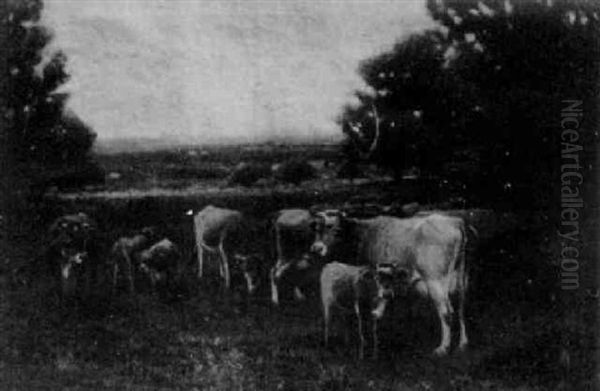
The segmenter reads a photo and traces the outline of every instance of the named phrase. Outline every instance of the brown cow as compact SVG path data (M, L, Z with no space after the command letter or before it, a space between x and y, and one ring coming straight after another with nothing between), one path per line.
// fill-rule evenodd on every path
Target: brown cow
M450 324L454 310L450 300L450 294L458 294L458 315L460 327L459 350L466 348L468 342L464 318L464 304L467 287L467 275L465 269L465 251L466 241L464 221L460 218L434 214L426 216L403 219L382 216L363 220L347 218L341 214L317 214L315 231L316 237L311 249L320 255L349 260L357 264L367 264L375 268L379 275L393 275L400 273L406 276L406 283L417 292L433 301L440 319L442 336L440 345L433 352L438 356L447 354L451 339ZM374 317L382 317L389 295L382 288L378 307L373 312Z

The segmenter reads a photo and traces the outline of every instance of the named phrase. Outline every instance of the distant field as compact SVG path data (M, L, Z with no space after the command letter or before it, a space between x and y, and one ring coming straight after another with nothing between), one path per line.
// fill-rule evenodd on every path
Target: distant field
M320 177L330 178L335 176L335 169L340 157L339 146L334 144L318 145L266 145L232 146L218 146L179 148L144 152L107 154L97 154L97 160L106 172L106 185L101 190L116 190L165 188L180 189L200 184L204 186L224 186L237 164L244 162L269 166L295 159L310 162L319 172ZM323 167L326 161L335 163L327 169Z

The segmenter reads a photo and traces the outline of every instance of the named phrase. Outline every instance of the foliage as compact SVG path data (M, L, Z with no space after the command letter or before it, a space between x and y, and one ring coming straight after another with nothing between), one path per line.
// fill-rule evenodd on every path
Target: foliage
M51 32L39 23L43 6L42 0L9 0L0 12L2 27L5 33L2 37L3 59L3 74L4 100L0 109L5 122L2 137L4 152L3 170L14 169L16 175L28 178L33 183L43 181L48 169L57 169L71 167L83 163L89 163L89 152L96 136L94 132L75 114L65 109L69 94L60 91L60 87L70 78L65 69L67 59L64 53L60 51L49 53L47 47L53 37Z
M364 61L360 68L360 74L370 88L368 93L356 92L358 104L345 106L338 120L347 135L350 127L358 131L356 146L361 149L375 137L370 107L375 106L381 118L381 139L372 160L400 174L403 167L419 166L424 172L455 176L489 200L506 190L520 189L519 196L523 206L536 204L536 193L551 193L560 153L560 113L564 99L578 99L584 101L581 144L590 145L599 138L589 130L597 114L600 68L597 59L600 55L599 7L597 3L584 1L526 2L445 0L427 2L432 17L444 27L414 35L399 43L390 51Z
M310 164L304 160L298 159L291 159L282 163L275 174L276 178L280 181L288 183L292 183L297 185L304 181L312 179L317 175L315 168Z
M260 163L252 163L242 162L236 166L229 178L229 182L232 184L238 184L244 186L251 186L260 179L267 178L271 176L271 169L269 165Z

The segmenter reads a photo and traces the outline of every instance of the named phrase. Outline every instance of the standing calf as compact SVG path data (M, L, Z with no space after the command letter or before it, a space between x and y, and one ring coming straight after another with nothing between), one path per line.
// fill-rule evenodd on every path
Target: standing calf
M353 311L357 319L359 342L359 358L363 360L365 341L363 327L363 310L367 309L365 312L370 315L370 309L373 299L375 298L377 289L373 275L369 266L357 266L336 262L332 262L323 267L320 278L320 283L322 306L324 321L324 340L326 347L328 343L332 308L336 308L347 313ZM376 319L374 316L373 321L373 341L374 356L377 357L377 338Z

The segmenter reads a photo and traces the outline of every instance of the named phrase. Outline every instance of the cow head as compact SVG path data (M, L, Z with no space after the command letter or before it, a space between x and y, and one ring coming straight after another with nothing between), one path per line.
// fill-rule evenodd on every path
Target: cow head
M411 275L409 270L405 268L398 268L391 264L378 264L376 270L375 279L377 290L375 309L371 312L376 319L380 319L383 315L388 302L394 298L396 294L405 295L410 285L410 279Z
M69 247L63 247L60 251L60 258L59 262L60 266L60 277L63 296L67 296L73 293L84 270L88 260L88 256L87 252L78 250L80 249Z
M312 223L312 228L315 233L315 239L311 247L311 252L324 257L329 253L331 248L340 238L340 231L341 231L347 215L342 211L334 209L331 209L315 213L315 217Z

